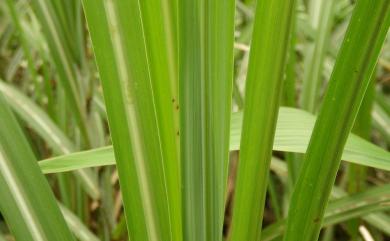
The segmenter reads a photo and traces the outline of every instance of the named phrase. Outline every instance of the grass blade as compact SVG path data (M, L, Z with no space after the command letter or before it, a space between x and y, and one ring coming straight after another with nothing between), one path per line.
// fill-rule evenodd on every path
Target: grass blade
M284 71L287 58L287 52L293 14L295 7L294 0L284 1L259 1L256 8L253 36L252 40L246 86L243 127L240 148L240 160L238 165L231 234L230 240L234 241L247 240L260 240L263 211L267 186L269 166L271 158L274 135L275 130Z
M59 128L41 108L23 94L16 89L0 80L0 92L2 92L6 100L12 109L30 126L40 135L53 150L55 154L69 154L74 152L77 150L73 144ZM80 181L85 191L94 199L98 199L100 195L99 188L93 174L92 175L91 170L78 170L74 173Z
M37 240L41 241L54 240L65 241L74 240L62 216L49 186L39 169L34 156L14 116L1 95L0 96L0 115L2 119L2 123L0 126L0 183L1 195L0 209L6 220L12 232L17 240Z
M175 21L176 8L175 1L169 0L151 0L149 1L139 1L145 41L145 45L147 52L148 69L150 72L150 77L155 108L160 141L162 146L163 164L165 171L166 184L169 188L167 190L169 198L169 208L173 240L181 240L182 236L181 210L180 179L179 148L179 120L178 79L177 64L176 35L177 27ZM150 134L156 134L151 132Z
M390 1L380 1L358 0L332 74L329 86L318 118L316 122L302 169L292 196L288 219L288 224L284 240L289 241L297 240L302 241L312 241L318 239L324 212L334 180L339 166L343 148L345 144L372 74L383 42L386 36L390 22Z
M372 122L371 118L374 101L375 87L375 81L371 80L366 92L353 126L352 132L364 139L369 140L371 136L371 130ZM348 184L347 189L350 194L358 192L365 189L367 185L366 184L368 173L366 167L354 164L349 164L346 171L347 173ZM357 239L359 232L359 227L361 224L361 220L357 219L353 220L350 220L347 224L349 232L353 239ZM371 78L375 78L376 76L374 73Z
M291 108L281 107L279 111L278 121L277 122L273 150L288 152L305 153L312 133L316 118L312 115L304 111ZM385 170L388 170L389 164L390 153L377 146L376 146L353 134L350 134L343 152L342 159L354 163L373 167ZM232 118L230 144L230 150L239 150L241 134L242 113L233 113Z
M160 39L153 39L150 21L164 22L160 14L152 16L153 9L137 0L123 1L102 0L96 1L84 0L83 4L94 49L96 60L102 83L108 118L115 154L129 235L131 240L180 240L181 235L180 218L177 211L180 196L177 151L175 144L175 133L169 115L173 115L171 96L167 96L163 87L171 86L166 69L158 64L166 61L166 46L156 44ZM161 33L162 29L157 29L157 33ZM160 7L163 2L157 1ZM166 102L171 104L163 106Z
M273 150L289 152L305 153L312 131L315 121L315 117L308 113L301 110L291 108L281 107L278 115ZM81 152L72 153L68 155L60 156L40 161L40 165L44 173L48 173L63 172L83 168L115 164L115 159L112 147L107 145L107 147L99 148ZM350 134L341 159L357 164L380 169L390 171L390 153L371 143L353 134ZM234 113L232 116L231 126L230 151L239 150L239 146L241 134L242 113Z
M192 0L190 1L179 1L179 52L180 66L179 73L180 103L180 118L181 124L180 133L183 212L183 237L185 241L210 240L222 240L222 230L224 211L225 188L227 179L227 169L231 104L233 73L234 16L235 0L200 1Z
M43 160L39 162L42 172L46 174L50 173L65 172L85 168L102 166L109 165L115 165L116 163L113 147L111 146L106 146L108 147L98 148L86 151L71 153L71 154L59 156Z

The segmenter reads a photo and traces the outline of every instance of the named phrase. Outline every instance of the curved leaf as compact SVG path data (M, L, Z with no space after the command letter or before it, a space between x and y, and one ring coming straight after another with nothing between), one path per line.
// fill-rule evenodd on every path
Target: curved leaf
M43 110L21 92L15 88L0 80L0 90L11 107L21 118L39 134L53 150L57 154L68 154L76 151L76 149L72 143ZM86 192L94 199L98 199L100 195L97 183L90 170L78 170L74 173L79 179Z
M0 133L0 196L1 200L0 205L0 209L17 241L18 240L26 240L47 241L51 240L66 241L74 240L57 205L53 194L47 181L40 171L32 151L16 119L0 94L0 114L1 118Z
M281 107L279 112L273 149L279 151L305 153L316 117L302 110L285 107ZM41 161L39 163L44 173L48 173L69 171L83 168L115 164L115 160L112 148L112 146L105 147L56 157ZM343 160L361 165L380 169L390 171L390 153L371 143L351 133L345 147L343 154ZM241 131L242 113L238 112L232 114L230 146L230 150L239 150Z
M314 241L318 240L321 228L321 224L330 193L335 181L342 157L342 153L368 86L390 25L390 1L384 1L358 0L356 4L334 67L313 132L291 199L284 241Z

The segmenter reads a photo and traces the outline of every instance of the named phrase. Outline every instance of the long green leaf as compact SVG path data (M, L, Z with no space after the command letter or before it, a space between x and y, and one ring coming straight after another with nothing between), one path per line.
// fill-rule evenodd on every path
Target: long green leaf
M307 112L293 108L281 107L279 111L273 147L273 150L289 152L305 153L312 131L315 121L315 117ZM44 173L62 172L67 171L90 167L115 164L115 159L112 146L100 148L81 152L73 153L68 155L51 158L40 162L40 165ZM390 171L390 153L359 137L351 133L343 152L342 159L352 163L384 170ZM242 112L232 114L231 128L230 147L230 151L239 150L239 146L241 134Z
M39 162L41 168L44 173L61 172L82 168L95 166L114 165L115 163L115 158L112 147L107 147L71 154L69 155L56 157ZM370 223L372 225L379 225L382 231L386 232L390 222L386 222L387 217L379 213L366 215L367 214L375 210L380 210L386 207L377 207L379 206L371 203L377 200L371 194L371 189L363 198L369 197L371 204L367 202L367 206L363 205L352 205L347 202L344 208L339 208L340 212L335 212L330 216L326 210L324 225L331 225L328 221L333 219L337 221L331 223L341 222L354 217L358 217L363 215L363 219ZM262 240L272 240L272 239L282 235L285 228L285 221L280 221L264 229L262 236ZM273 157L270 168L282 178L287 178L287 168L285 163ZM357 203L358 200L352 197L345 199L343 198L339 200L351 200L352 204ZM386 188L379 188L384 192L379 194L380 198L384 193L388 196L387 185ZM381 200L385 206L386 201ZM337 194L341 192L338 188ZM340 195L335 196L340 198ZM279 117L283 115L280 113Z
M0 94L0 114L1 118L0 133L0 196L1 200L0 205L0 209L6 220L12 232L17 240L27 240L44 241L59 240L67 241L74 240L61 214L49 185L42 174L39 168L33 153L19 126L16 119Z
M284 237L284 241L312 241L318 238L325 209L340 163L342 152L370 79L375 66L382 45L387 33L390 22L390 1L386 0L373 1L369 0L358 0L342 46L336 62L319 116L316 123L300 174L291 201L286 232Z
M240 146L240 160L238 164L236 185L233 204L233 214L231 231L229 239L233 241L250 240L260 240L264 206L267 186L269 167L272 151L272 145L274 137L285 66L287 57L292 19L295 6L295 0L275 0L273 1L258 1L256 8L254 27L250 53L245 95L243 128Z
M233 73L234 14L235 6L235 0L217 0L213 1L201 0L190 0L188 1L179 1L179 61L180 119L181 161L183 212L183 239L187 241L208 240L222 240L222 229L224 214L225 187L227 180L227 169L231 104Z
M180 180L179 151L179 114L178 83L176 39L176 10L175 1L169 0L152 0L148 1L139 1L143 28L145 45L147 52L148 69L150 72L150 77L155 108L160 141L162 148L162 158L165 171L166 184L168 187L169 207L172 232L172 239L177 240L182 240ZM150 135L156 135L152 131Z
M65 172L84 168L95 167L110 165L115 165L116 163L113 147L108 145L107 147L99 148L86 151L72 153L67 155L59 156L43 160L39 162L42 172L46 174L51 173Z
M175 139L174 122L171 91L169 87L173 85L167 71L168 56L164 29L160 26L165 21L160 11L154 10L151 5L137 0L98 0L84 0L83 5L92 41L105 97L108 118L115 154L129 235L131 240L181 240L180 211L179 169ZM155 1L153 8L161 8L165 2Z
M316 119L313 115L301 110L291 108L281 107L279 111L279 115L276 128L273 150L289 152L305 153L311 136ZM343 152L342 159L350 162L362 165L369 166L385 170L389 170L390 153L376 146L353 134L350 134ZM230 150L238 150L240 141L241 132L242 114L238 113L232 114L232 120L230 146Z
M55 154L67 154L75 152L77 150L73 144L44 111L31 100L15 88L0 80L0 89L11 108L30 126L40 135L53 150ZM80 181L87 193L94 199L98 199L100 195L99 188L93 174L90 170L79 170L74 173Z

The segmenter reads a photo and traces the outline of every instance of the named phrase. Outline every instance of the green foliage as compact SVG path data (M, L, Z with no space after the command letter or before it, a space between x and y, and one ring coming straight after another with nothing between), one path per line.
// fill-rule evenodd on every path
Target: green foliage
M55 240L106 241L132 240L139 241L210 241L275 240L298 241L387 240L390 235L389 197L390 167L390 104L388 78L390 71L390 40L386 38L390 22L390 0L307 0L303 1L205 0L7 0L0 3L0 240L47 241Z
M283 80L285 65L287 61L289 40L295 0L287 1L270 1L258 2L255 16L253 37L251 47L246 85L244 113L240 149L240 160L238 164L237 177L234 201L232 225L230 240L234 241L245 240L260 240L263 215L267 186L269 168L272 152L272 144L275 132L277 115ZM276 27L279 31L273 31Z
M179 83L180 115L180 146L183 211L183 239L187 241L208 240L222 241L222 231L224 215L224 202L227 177L229 133L233 76L234 13L235 9L234 0L221 0L213 1L204 0L200 1L179 1Z
M340 164L342 151L352 127L372 75L381 48L390 25L390 1L378 1L360 0L355 8L342 45L335 64L327 91L325 95L324 102L315 125L302 168L293 193L289 210L287 228L283 240L297 240L306 241L318 239L325 208Z
M2 122L0 126L0 186L1 190L0 197L2 201L0 204L0 210L5 217L11 230L17 240L74 240L55 201L54 196L50 189L49 185L40 171L33 153L16 119L0 94L0 114Z

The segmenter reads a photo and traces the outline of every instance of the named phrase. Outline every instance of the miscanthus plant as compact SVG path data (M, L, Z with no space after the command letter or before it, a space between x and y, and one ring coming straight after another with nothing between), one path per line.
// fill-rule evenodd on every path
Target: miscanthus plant
M390 23L390 0L272 0L55 0L6 0L0 2L0 240L69 241L127 240L140 241L243 241L387 240L390 236L390 132L390 43L386 38Z

